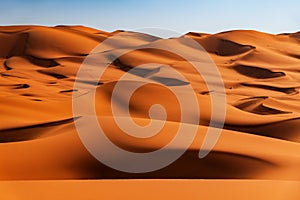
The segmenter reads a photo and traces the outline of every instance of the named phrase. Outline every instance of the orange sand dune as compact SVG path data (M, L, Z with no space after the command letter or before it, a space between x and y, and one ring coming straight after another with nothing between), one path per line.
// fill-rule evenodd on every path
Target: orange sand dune
M154 185L160 185L167 191L175 191L181 188L183 192L177 195L167 193L160 198L173 197L177 199L195 192L191 197L222 198L233 195L233 199L241 199L245 193L248 199L299 199L300 163L300 75L300 44L299 33L274 35L255 31L239 30L215 34L189 33L177 38L163 39L142 33L118 31L110 33L82 26L58 26L54 27L32 26L1 26L0 31L0 164L0 190L6 199L18 199L18 195L30 199L38 199L42 193L46 193L48 198L60 195L80 199L84 193L95 192L95 197L110 197L116 188L129 196L158 198L155 194L148 195L144 190L164 192ZM96 85L95 112L99 123L108 137L115 145L132 152L150 152L161 148L171 141L182 122L179 102L167 88L175 88L184 94L183 86L190 85L193 89L199 103L200 115L199 124L186 124L197 128L196 137L185 153L169 166L156 171L145 173L130 173L118 171L103 164L93 157L81 142L75 127L74 120L80 121L82 116L72 116L72 96L89 95L73 88L77 73L86 56L98 45L106 39L114 37L114 41L103 48L98 55L115 55L121 49L144 48L137 50L133 50L121 56L111 63L99 81L93 82L87 79L76 79L87 86ZM172 53L151 48L154 43L188 53L193 58L198 58L200 51L185 42L185 38L192 38L203 46L217 66L224 83L226 95L226 115L224 128L216 145L205 158L199 159L198 154L208 128L211 116L211 96L218 91L209 91L202 77L198 75L193 67L181 57ZM147 139L135 138L125 134L117 125L113 115L111 107L112 93L117 83L123 84L123 91L117 94L118 108L123 112L128 106L123 98L129 88L130 82L118 81L124 74L129 74L135 81L146 80L152 82L135 91L129 102L130 115L134 122L143 126L149 123L149 110L152 104L159 104L164 106L167 116L163 129L156 135ZM179 72L184 78L171 74L164 67L169 66ZM96 179L122 179L122 178L157 179L155 180L112 180L108 181ZM181 151L185 146L179 142L170 152ZM150 63L154 65L149 69L138 69L137 66ZM107 153L114 160L124 159L111 153L108 148ZM163 179L211 179L209 180L161 180ZM194 116L196 110L188 109L188 116ZM49 187L54 189L52 194L45 190ZM39 188L32 194L27 193L34 188ZM97 62L107 62L104 57ZM95 179L87 182L81 179ZM91 62L92 67L98 67Z

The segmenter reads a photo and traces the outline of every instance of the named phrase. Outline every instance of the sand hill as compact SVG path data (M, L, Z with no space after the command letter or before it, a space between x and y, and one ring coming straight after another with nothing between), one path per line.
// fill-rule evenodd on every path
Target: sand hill
M135 174L126 173L114 170L100 163L88 152L79 139L74 124L74 117L72 113L72 94L81 92L72 90L76 74L81 64L94 47L109 37L117 35L120 31L110 33L82 26L59 26L53 27L31 26L1 26L0 31L0 160L0 187L5 189L7 197L14 199L11 195L15 189L21 195L26 195L26 188L39 187L42 192L51 182L11 182L13 180L67 180L97 179L89 182L78 181L83 191L90 191L92 187L108 187L107 191L113 192L112 180L106 183L95 181L101 179L140 178L151 178L156 180L144 182L145 187L153 187L146 184L162 184L169 190L173 190L170 184L190 192L191 188L199 187L206 190L204 197L210 189L220 186L220 193L209 195L221 196L230 191L235 192L239 186L250 189L247 198L251 199L265 195L265 199L299 199L300 163L300 93L300 42L299 33L277 35L247 30L229 31L215 34L189 33L177 38L163 39L137 32L123 32L126 36L117 38L115 44L108 46L106 50L112 52L122 47L150 45L156 43L174 48L181 48L197 58L197 50L181 41L188 36L204 47L219 69L225 86L227 111L224 129L217 144L209 155L203 159L198 158L198 151L207 130L211 113L210 108L210 95L215 91L209 91L204 82L183 59L169 53L152 49L136 50L122 56L112 64L98 83L95 100L97 117L113 142L124 149L137 152L146 152L163 147L173 136L180 123L180 112L178 112L178 103L167 90L154 84L149 84L134 94L130 102L131 115L136 123L148 124L148 110L151 104L158 103L165 106L168 115L165 127L157 136L143 140L127 137L115 124L110 107L110 102L112 91L119 78L129 70L136 66L148 63L158 63L171 66L183 75L188 81L175 77L171 77L155 66L152 70L143 72L143 78L171 87L177 87L188 84L192 86L197 95L201 112L196 139L182 157L167 167L154 172ZM67 190L70 186L75 192L73 197L80 195L73 181L58 182L53 194L59 194L61 190ZM173 181L160 179L209 179L207 184L200 181ZM142 186L133 181L127 181L128 185L138 188ZM115 180L116 187L123 187L121 180ZM128 194L135 194L133 190L127 190Z

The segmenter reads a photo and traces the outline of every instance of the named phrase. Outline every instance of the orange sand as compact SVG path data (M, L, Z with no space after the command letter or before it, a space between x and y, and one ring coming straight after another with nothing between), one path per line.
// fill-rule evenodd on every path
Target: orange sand
M133 51L119 58L117 62L112 64L100 81L96 95L96 110L100 124L108 131L108 137L116 144L125 149L137 152L145 152L157 149L167 144L174 135L180 123L180 114L178 110L178 102L162 87L149 85L136 92L130 102L132 119L139 124L148 124L148 109L151 104L158 103L165 106L168 114L166 126L157 136L142 141L125 135L115 124L110 109L110 96L115 83L130 68L147 63L159 63L169 65L185 76L197 94L201 116L196 139L183 156L168 167L154 172L139 174L132 174L116 171L100 163L85 149L78 136L73 122L72 103L73 85L77 71L87 54L102 41L118 32L109 33L81 26L62 26L52 27L30 26L0 27L0 143L0 186L1 194L7 199L39 199L44 192L44 200L65 196L74 199L110 197L115 198L123 193L125 197L140 198L166 198L171 197L175 199L202 197L210 199L255 199L299 199L300 169L300 96L299 92L300 84L300 44L299 33L274 35L255 31L231 31L215 34L189 33L183 36L193 38L205 48L218 67L224 81L227 98L225 127L218 142L210 154L202 160L196 157L206 132L210 117L210 94L215 91L207 91L207 87L187 62L171 54L150 49ZM165 40L139 33L128 32L126 38L118 38L118 46L135 45L143 45L156 42L175 48L183 45L180 37ZM165 73L153 70L151 77L164 84L163 80L174 81L174 87L180 86L181 80L173 80ZM107 179L133 178L155 178L155 180L95 180L85 181L81 179ZM197 57L197 51L191 47L185 45L184 50ZM211 180L162 180L162 178L172 178L207 179ZM117 47L112 45L106 48L112 51ZM77 179L70 181L57 181L66 179ZM114 193L117 189L121 194ZM248 198L243 198L244 193Z

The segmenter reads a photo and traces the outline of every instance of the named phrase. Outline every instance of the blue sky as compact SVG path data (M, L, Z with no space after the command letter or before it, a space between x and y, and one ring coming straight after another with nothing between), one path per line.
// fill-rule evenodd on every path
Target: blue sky
M199 0L147 0L118 0L104 1L88 0L84 1L74 0L58 1L60 0L1 0L0 25L23 24L30 24L51 25L66 24L70 25L77 24L84 25L108 31L120 29L131 30L146 27L155 27L171 29L180 33L185 33L189 31L193 31L213 33L226 30L239 29L251 29L274 33L289 32L293 32L300 31L300 1L294 0L264 0L255 0L243 2L236 0L209 0L205 1Z

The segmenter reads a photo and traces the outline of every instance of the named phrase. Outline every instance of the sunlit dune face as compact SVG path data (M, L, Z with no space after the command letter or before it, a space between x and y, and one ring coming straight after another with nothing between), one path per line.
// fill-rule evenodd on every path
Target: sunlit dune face
M180 105L174 94L167 88L161 85L155 84L148 84L137 89L131 97L129 107L130 116L136 125L147 128L150 125L151 119L159 119L164 120L166 114L166 120L176 122L180 121ZM162 147L169 143L172 138L177 134L178 128L176 124L172 125L167 125L165 126L153 136L148 138L139 138L130 136L121 130L115 122L102 122L99 120L100 125L105 129L103 130L111 140L115 143L128 150L142 152L153 151ZM96 112L98 116L111 116L112 113L110 105L111 99L111 94L113 89L114 83L109 85L100 87L96 95ZM163 113L157 112L151 115L151 107L158 104L163 107ZM120 109L126 109L126 103L122 101L122 94L120 94L118 104L119 109ZM137 149L126 147L127 141L131 144L137 144ZM144 136L142 131L136 134L138 136ZM124 115L119 117L129 117ZM125 80L123 84L127 84ZM121 107L125 105L125 108ZM107 124L111 124L108 127Z

